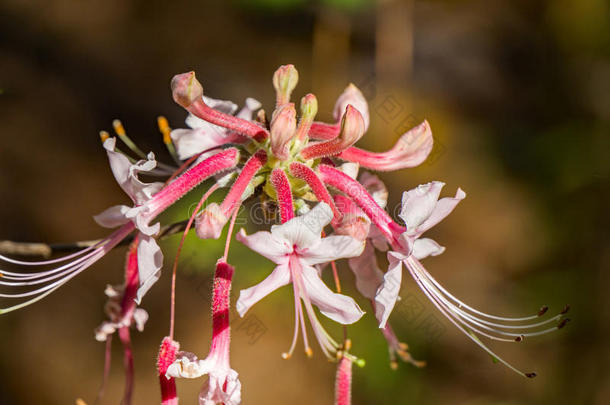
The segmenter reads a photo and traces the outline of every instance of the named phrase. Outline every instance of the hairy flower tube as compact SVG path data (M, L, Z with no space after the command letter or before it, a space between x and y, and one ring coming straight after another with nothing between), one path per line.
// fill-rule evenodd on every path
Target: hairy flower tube
M0 314L20 309L47 296L92 265L117 246L131 242L123 288L109 290L108 320L97 330L100 341L118 330L126 349L130 343L127 333L131 324L141 325L145 312L136 306L160 278L164 260L160 240L176 233L183 233L172 274L170 334L162 342L157 366L163 404L176 404L178 400L175 378L191 378L207 375L209 379L200 392L199 404L238 404L241 400L241 382L229 363L230 336L229 295L232 279L248 269L235 269L226 263L239 208L259 200L266 216L276 221L269 229L248 234L243 228L235 234L237 240L275 264L266 277L257 284L241 291L235 307L241 316L264 297L283 286L292 286L295 314L293 339L283 358L292 357L300 335L307 355L314 354L307 335L306 317L324 356L337 363L336 404L350 404L352 363L362 366L365 362L348 352L357 338L348 337L349 326L365 315L357 300L368 301L388 346L392 368L397 367L397 357L418 367L425 363L413 359L390 325L390 315L399 297L403 267L442 314L484 350L521 375L532 377L534 373L522 373L485 346L479 337L512 343L561 328L567 323L566 308L555 316L539 320L547 311L546 306L532 316L512 318L491 315L469 306L451 294L420 264L423 259L443 253L446 248L421 235L447 217L466 195L459 187L454 197L439 198L444 182L434 181L404 192L399 222L386 211L388 191L380 178L361 168L381 172L410 168L422 164L433 148L433 135L427 120L401 135L389 151L373 152L355 146L368 131L371 118L365 96L351 83L339 97L333 110L333 123L315 121L319 106L314 94L303 95L298 104L290 100L298 83L298 72L291 64L278 68L272 80L276 94L274 107L269 116L255 99L247 98L241 110L233 102L209 98L193 72L176 75L171 82L172 98L188 112L185 129L172 129L162 116L158 120L163 139L176 165L158 163L152 153L145 155L127 136L120 122L113 123L117 136L140 160L117 148L117 139L102 131L102 139L114 178L130 199L132 204L115 206L94 217L100 225L117 229L105 238L89 244L75 243L76 251L65 256L35 262L8 257L29 251L25 244L7 244L14 250L4 250L0 256L4 268L0 270L0 298L11 303L0 308ZM217 261L212 298L212 345L206 359L181 351L174 338L175 280L182 244L192 226L202 242L226 234L224 255ZM191 216L180 223L162 224L157 217L203 182L206 189ZM347 259L361 297L353 298L342 292L340 268L336 261ZM341 324L345 334L342 339L333 338L322 323L331 321ZM376 251L386 252L389 265L386 272L378 262ZM211 194L223 192L221 202L206 203ZM331 270L335 285L327 285L323 279ZM164 181L144 182L143 177L160 177ZM126 392L132 392L129 380Z

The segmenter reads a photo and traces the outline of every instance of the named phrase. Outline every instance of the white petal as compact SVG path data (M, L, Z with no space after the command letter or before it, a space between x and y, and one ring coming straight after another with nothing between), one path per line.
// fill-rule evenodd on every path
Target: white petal
M133 321L134 319L136 325L136 329L141 332L144 330L145 323L146 323L149 317L147 311L141 308L136 308L133 315Z
M359 320L365 314L351 297L333 292L326 286L320 278L317 271L314 267L302 263L302 273L305 292L313 304L317 306L322 314L339 323L344 324L351 324Z
M286 239L280 238L267 231L260 231L250 235L246 234L244 229L242 228L236 236L236 239L251 249L277 264L284 263L287 261L287 255L293 252L293 247Z
M244 106L236 115L236 117L244 119L250 121L252 121L253 116L254 112L261 108L262 104L257 100L253 98L248 97L245 101Z
M359 164L357 163L347 162L340 165L339 170L351 177L352 179L356 179L358 175L359 168Z
M176 357L176 359L168 368L166 372L166 377L181 378L197 378L209 373L211 371L211 362L207 361L207 359L200 360L193 353L187 352L179 352Z
M204 101L208 106L226 114L234 115L238 108L236 104L231 101L227 100L216 99L203 95L202 97Z
M310 265L325 263L335 260L354 257L360 255L364 248L364 241L360 241L350 236L338 235L332 235L321 239L320 242L304 249L297 249L297 252L304 262Z
M465 192L458 188L455 197L448 197L440 199L437 203L433 211L429 217L418 227L416 231L418 236L438 223L451 213L458 203L466 197Z
M433 211L436 205L442 188L444 183L436 181L422 185L403 193L401 213L399 215L406 224L408 232L415 229L427 219Z
M372 244L367 242L364 251L359 257L355 257L348 260L348 263L355 276L356 287L361 294L365 297L374 300L377 291L383 280L383 274L378 266L374 248Z
M286 285L290 282L290 272L287 264L283 264L277 266L269 276L255 286L240 291L240 295L235 307L242 318L250 307L269 294L279 288Z
M230 369L225 372L211 372L209 378L203 385L199 395L199 405L215 405L219 403L222 403L226 405L239 405L241 402L241 384L238 378L238 374L234 370Z
M138 256L138 264L140 284L137 294L136 302L140 304L143 297L153 285L157 282L160 277L163 263L163 255L161 250L156 241L153 237L140 233L137 252Z
M118 326L114 323L106 321L104 321L95 331L95 339L98 341L106 341L109 335L111 335L116 331L117 327Z
M124 224L130 221L130 219L126 217L126 213L132 208L124 205L117 205L111 207L107 209L101 213L93 217L96 222L100 225L107 228L114 228Z
M383 283L377 292L375 298L375 305L376 317L379 323L379 328L384 328L397 300L401 285L402 275L402 260L403 256L394 252L390 251L387 256L389 261L388 271L385 273Z
M228 142L227 134L224 129L221 130L211 125L207 125L202 127L194 129L176 129L172 131L170 135L175 146L180 160L185 160L199 153L222 145Z
M333 213L328 204L321 202L304 215L296 217L281 225L274 225L271 229L272 234L285 239L289 241L291 245L304 248L310 247L317 243L320 239L323 228L328 225L333 217Z
M444 251L446 249L433 240L429 238L421 238L415 240L413 244L413 248L412 255L419 260L423 259L429 256L436 256L442 254Z

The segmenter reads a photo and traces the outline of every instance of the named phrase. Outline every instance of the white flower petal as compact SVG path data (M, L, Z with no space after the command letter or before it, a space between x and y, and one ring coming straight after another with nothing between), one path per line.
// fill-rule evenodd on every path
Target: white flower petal
M407 230L410 233L423 223L432 213L437 203L441 190L444 185L442 182L435 181L417 187L413 189L403 193L401 213L399 215L406 224Z
M172 131L170 135L177 151L179 159L185 160L197 154L220 146L228 142L227 133L225 130L219 130L216 126L208 125L194 129L176 129Z
M133 321L134 319L136 325L136 329L141 332L144 330L145 323L146 323L149 317L147 311L141 308L136 308L133 314Z
M355 281L358 291L365 297L369 299L374 300L377 291L383 280L383 274L378 266L374 246L369 242L367 242L363 252L360 256L349 259L348 263L355 276Z
M364 241L360 241L350 236L338 235L332 235L321 239L319 242L310 247L302 248L297 249L297 252L304 262L310 265L325 263L335 260L354 257L360 255L364 248Z
M124 224L130 221L130 219L126 217L127 212L132 208L124 205L117 205L111 207L107 209L101 213L93 217L96 223L97 223L101 226L108 228L114 228Z
M324 284L315 268L302 263L302 274L305 292L313 304L317 306L322 314L339 323L344 324L351 324L359 320L365 314L351 297L333 292Z
M225 405L239 405L241 402L241 384L238 378L238 374L234 370L230 369L226 372L211 372L209 378L203 385L199 395L199 405L215 405L222 402Z
M365 126L365 132L368 128L370 120L369 114L368 103L361 92L354 84L350 84L339 97L336 102L333 112L334 117L336 121L339 121L344 113L348 104L350 104L354 107L361 113Z
M287 255L293 252L293 247L286 239L280 238L267 231L260 231L250 235L246 234L244 229L242 228L236 236L236 239L251 249L277 264L284 263L287 261Z
M140 233L137 251L138 259L138 265L140 285L137 292L136 302L140 304L143 297L153 285L157 282L160 277L163 263L163 255L161 250L156 241L153 237Z
M279 264L268 277L256 285L240 291L240 295L236 304L236 308L241 318L250 308L250 307L269 294L279 288L286 285L290 282L290 272L287 264Z
M398 298L401 285L402 275L402 261L404 256L399 253L390 251L387 256L389 261L388 271L385 273L383 282L376 294L375 299L375 307L376 317L379 323L379 328L384 328Z
M379 178L379 177L365 170L360 176L360 182L365 188L373 198L380 207L385 208L387 204L388 195L388 191L385 185Z
M429 256L436 256L441 254L444 252L445 248L433 240L429 238L422 238L414 240L413 246L412 255L419 260L423 259Z
M253 98L248 97L245 101L244 106L236 115L236 117L250 121L252 121L254 112L261 108L262 104L257 100Z
M321 238L321 233L324 227L329 224L333 217L333 213L328 204L321 202L304 215L296 217L281 225L274 225L271 229L272 234L285 239L289 241L291 245L304 248L310 247L317 243Z
M437 203L434 209L428 218L418 227L416 231L418 236L427 230L431 228L437 224L452 212L459 202L465 198L466 196L465 192L458 187L455 197L448 197L440 199Z
M206 359L200 360L195 354L188 352L179 352L176 356L176 360L169 366L165 374L167 378L173 377L174 378L197 378L209 373L212 371L212 363Z
M358 175L359 167L360 167L358 163L348 162L341 164L341 165L338 169L352 178L352 179L356 179Z

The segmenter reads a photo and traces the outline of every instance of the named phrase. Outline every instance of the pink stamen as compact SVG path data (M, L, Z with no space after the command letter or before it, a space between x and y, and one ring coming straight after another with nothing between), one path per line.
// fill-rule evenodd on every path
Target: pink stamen
M330 194L316 173L311 168L304 164L297 162L293 162L290 166L290 173L295 177L305 181L310 187L312 191L318 200L319 201L327 203L330 207L334 215L332 223L333 228L341 222L342 215L336 206Z
M172 271L171 293L170 304L170 332L169 336L172 340L174 335L175 315L175 300L176 280L178 260L187 235L197 214L201 208L204 202L208 199L211 194L219 188L219 184L214 184L202 197L199 202L190 218L184 231L176 254Z
M364 167L374 170L381 171L391 171L405 168L414 167L420 164L426 159L433 147L433 137L428 122L424 122L404 134L389 151L378 153L368 151L354 147L347 148L337 156L341 159L357 163Z
M229 148L218 153L199 163L176 179L160 191L147 203L149 210L146 215L147 219L151 220L177 201L181 198L195 187L210 177L216 174L233 167L238 163L239 157L239 151L234 148Z
M348 356L343 356L340 360L337 368L335 388L335 405L351 405L351 394L352 372L352 361Z
M230 244L235 224L239 211L237 208L234 212L230 222L229 227L227 234L227 238L225 244L225 248L223 258L224 263L228 260L228 256Z
M393 233L403 229L402 227L394 222L390 216L377 204L373 198L362 185L343 172L327 165L322 164L318 166L318 171L323 182L343 192L355 201L358 205L377 227L381 230L391 243L398 243Z
M179 344L169 337L165 337L162 342L159 353L157 367L161 390L162 405L178 405L178 399L175 380L174 378L167 378L166 374L168 367L176 360L176 354L179 349Z
M277 199L280 211L281 222L284 223L294 218L294 210L291 187L288 179L284 171L279 168L275 168L272 172L270 181L276 191Z

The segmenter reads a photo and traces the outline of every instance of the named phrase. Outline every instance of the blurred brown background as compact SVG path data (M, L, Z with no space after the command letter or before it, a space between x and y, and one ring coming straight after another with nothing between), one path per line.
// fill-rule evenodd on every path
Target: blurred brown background
M391 207L399 202L401 191L431 180L444 180L450 194L460 185L469 197L430 235L448 248L442 256L425 261L428 269L452 292L485 311L514 315L535 312L542 303L557 311L570 302L572 323L558 333L516 344L491 344L499 353L522 369L539 373L535 380L525 380L493 362L438 314L405 274L403 295L425 304L424 316L437 320L441 331L433 336L418 328L417 321L396 315L391 319L399 336L410 344L414 357L429 361L425 370L402 364L396 372L389 369L385 344L363 299L359 302L370 314L349 330L354 343L353 352L367 360L366 368L354 370L353 404L610 404L609 333L610 240L607 210L610 202L610 6L606 0L393 1L351 0L162 1L122 0L5 0L0 3L0 221L0 239L64 242L105 236L90 216L126 199L112 177L97 134L100 129L110 129L112 119L120 118L142 149L155 151L160 160L169 160L155 126L156 115L166 115L173 127L182 127L185 113L170 100L169 81L173 74L194 69L209 96L242 102L248 95L260 99L268 109L274 103L270 77L279 64L294 63L301 72L297 96L313 90L319 97L321 118L329 120L335 98L350 80L360 86L370 102L372 126L360 145L380 152L393 144L403 130L426 118L432 127L437 145L429 161L418 168L382 175L391 191ZM0 404L71 404L78 396L92 404L102 376L104 344L94 341L93 330L103 319L104 286L121 281L123 251L117 251L40 303L0 318ZM279 355L289 347L293 324L291 290L282 289L254 307L253 312L267 331L256 338L234 323L232 365L240 373L245 404L332 404L334 367L319 353L310 361L300 352L287 362ZM184 348L205 355L210 341L209 296L206 287L221 245L188 240L178 281L177 336ZM167 332L169 308L169 271L177 240L165 241L166 273L142 303L152 316L143 334L134 332L136 367L135 404L159 403L154 364L158 344ZM260 280L272 267L235 243L229 258L237 267L234 293ZM120 402L123 378L120 346L115 340L112 373L103 404ZM202 380L179 383L182 403L192 404ZM167 220L181 219L200 194L195 193L168 213ZM344 284L351 285L352 276L342 268Z

